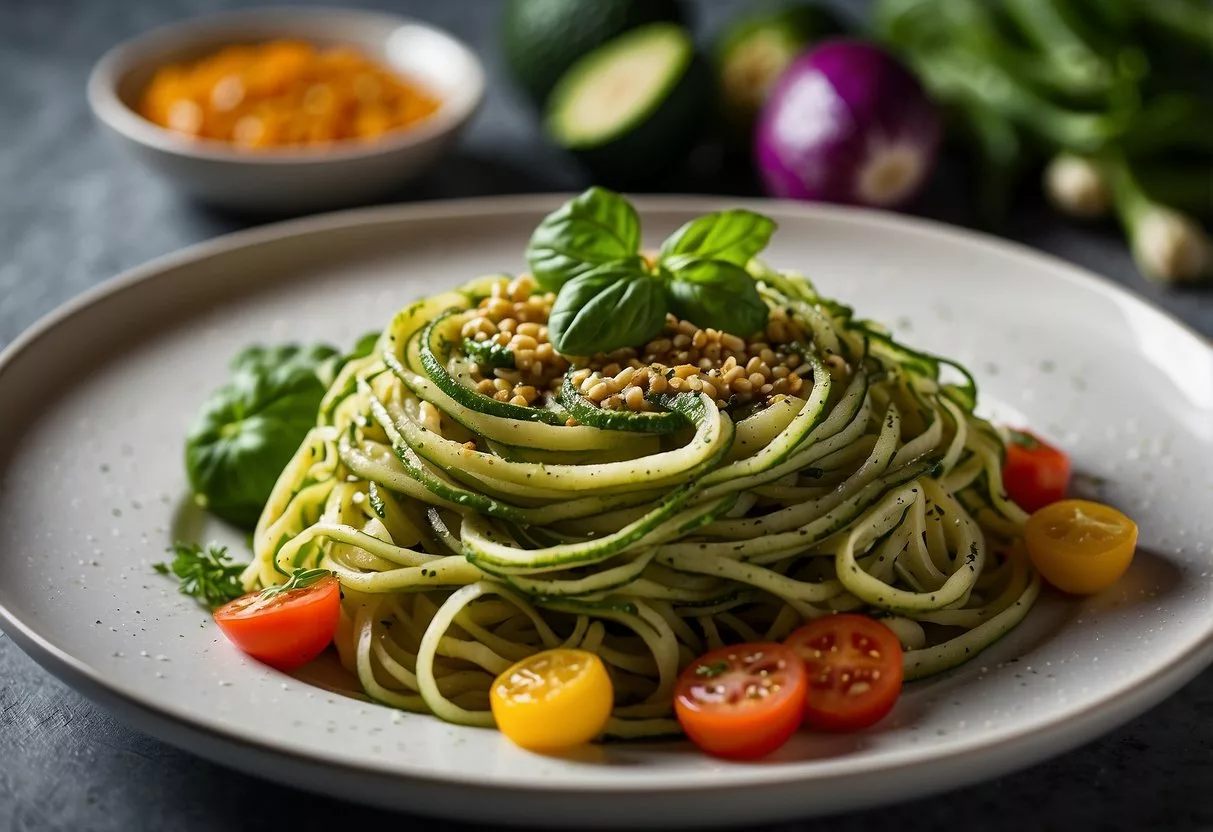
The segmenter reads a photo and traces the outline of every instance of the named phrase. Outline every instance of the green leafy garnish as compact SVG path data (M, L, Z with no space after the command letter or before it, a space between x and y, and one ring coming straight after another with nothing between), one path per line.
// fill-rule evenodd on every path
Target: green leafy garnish
M1015 444L1030 450L1034 450L1040 447L1041 443L1031 434L1012 428L1008 428L1008 437L1011 443Z
M680 318L695 322L712 321L711 326L729 332L748 335L765 328L769 315L769 308L756 291L753 279L741 266L722 260L690 260L681 268L673 272L667 287L670 296L671 310Z
M346 357L346 361L364 358L370 355L374 350L380 337L381 333L377 331L373 331L365 334L358 339L350 353Z
M514 353L506 347L491 341L479 342L466 337L463 341L463 352L471 360L483 366L498 368L514 369L516 365Z
M319 581L334 574L331 570L318 568L298 568L285 583L271 586L261 590L258 594L258 601L268 600L280 594L290 591L304 589L313 585Z
M744 209L734 209L706 215L686 223L672 234L662 245L660 255L662 263L672 270L676 270L691 259L721 261L743 267L758 253L766 247L777 224L769 218Z
M715 678L724 674L729 668L728 662L721 660L709 665L701 665L696 668L695 673L696 676L706 678Z
M741 209L713 213L686 223L663 243L657 262L650 264L639 254L640 230L637 214L625 198L597 186L575 198L544 219L531 237L526 256L538 284L548 291L559 290L549 325L552 344L562 354L580 356L642 344L660 332L669 311L698 325L747 336L764 329L769 312L746 265L766 246L776 226L772 219Z
M229 381L213 392L200 410L186 437L186 470L198 505L244 530L253 529L279 475L315 423L320 403L345 362L372 354L379 334L370 332L359 339L351 353L345 354L328 345L249 346L231 361Z
M231 561L226 547L213 543L205 547L179 542L168 550L175 555L171 562L154 564L153 569L163 575L173 575L178 579L180 592L196 599L209 609L214 609L245 594L240 578L245 565Z
M665 322L665 295L660 277L626 260L603 265L579 275L566 283L559 293L549 317L549 336L557 350L565 355L585 356L643 343L662 330Z
M535 230L526 251L526 258L536 281L545 291L556 291L569 280L597 266L619 260L639 260L640 228L639 218L631 204L619 194L599 187L592 187L545 218Z

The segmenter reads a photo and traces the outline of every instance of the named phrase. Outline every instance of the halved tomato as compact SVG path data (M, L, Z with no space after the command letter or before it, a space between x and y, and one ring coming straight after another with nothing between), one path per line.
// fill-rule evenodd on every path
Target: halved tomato
M498 676L490 691L491 709L499 730L520 747L543 752L556 751L589 742L602 732L610 716L614 699L612 683L603 663L598 656L587 651L564 648L557 648L544 651L519 661Z
M1081 500L1065 500L1045 507L1032 514L1025 527L1025 538L1031 561L1050 584L1066 592L1074 594L1091 594L1105 589L1115 583L1127 570L1134 556L1139 530L1132 520L1116 509L1099 503Z
M791 634L784 642L804 661L808 677L805 722L813 727L830 731L853 731L872 725L889 713L899 696L903 679L903 658L900 644L896 636L889 628L872 618L855 614L838 614L815 619Z
M742 760L761 758L782 746L799 726L803 718L806 681L805 665L791 649L778 643L758 643L726 647L707 653L688 666L679 677L675 690L675 711L683 730L694 743L707 753L724 758Z
M1006 447L1006 460L1003 472L1003 485L1011 499L1028 513L1063 499L1068 489L1071 475L1071 462L1066 454L1033 434L1012 429L1010 439Z
M279 670L289 671L309 662L321 653L332 641L340 614L340 585L329 571L316 569L297 572L287 583L243 596L214 611L214 619L224 634L243 652Z

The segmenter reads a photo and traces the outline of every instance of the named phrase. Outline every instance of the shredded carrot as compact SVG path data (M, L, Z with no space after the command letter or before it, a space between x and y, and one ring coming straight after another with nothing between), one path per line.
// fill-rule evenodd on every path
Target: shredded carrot
M232 45L192 63L167 65L158 70L142 97L138 111L150 121L168 129L195 137L225 141L250 149L297 145L313 145L351 139L372 139L415 124L434 114L440 103L431 93L350 47L319 48L306 42L279 40L262 44Z

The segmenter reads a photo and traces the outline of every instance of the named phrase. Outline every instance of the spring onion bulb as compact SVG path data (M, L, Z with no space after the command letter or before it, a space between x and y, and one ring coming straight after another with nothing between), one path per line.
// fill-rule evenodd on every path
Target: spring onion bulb
M1090 158L1063 152L1055 157L1046 168L1044 175L1044 185L1047 196L1058 209L1069 215L1082 218L1097 218L1107 215L1111 202L1111 195L1104 175L1095 161Z

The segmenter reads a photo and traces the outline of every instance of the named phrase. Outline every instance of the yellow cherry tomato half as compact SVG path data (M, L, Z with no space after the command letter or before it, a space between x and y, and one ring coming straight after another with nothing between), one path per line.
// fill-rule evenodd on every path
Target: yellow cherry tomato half
M1134 555L1138 534L1137 525L1121 512L1103 504L1081 500L1063 500L1039 509L1029 517L1025 530L1026 545L1032 562L1048 582L1062 591L1074 594L1094 594L1114 584L1128 568Z
M544 651L520 661L498 676L491 689L491 708L499 730L520 747L535 751L557 751L589 742L603 731L612 710L614 697L611 681L600 658L588 651L561 648Z

